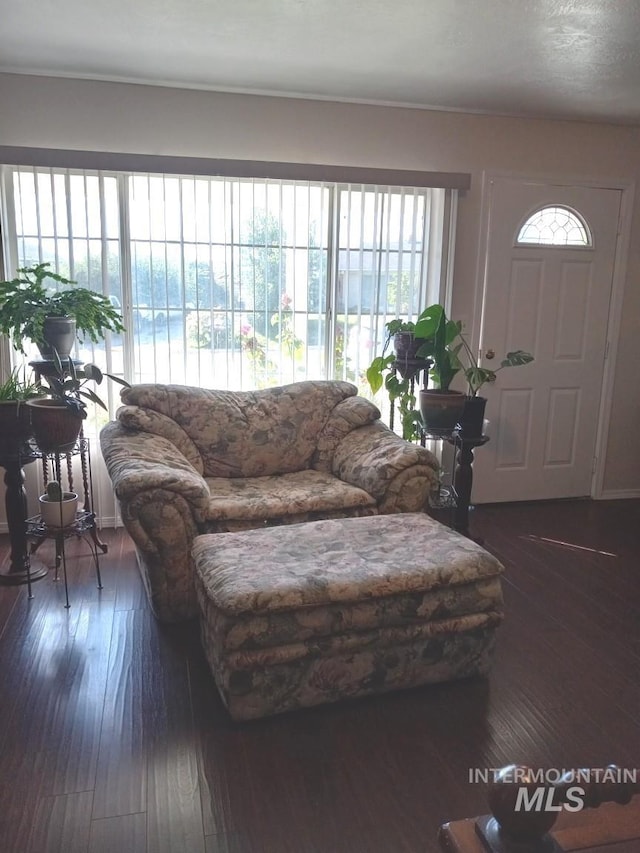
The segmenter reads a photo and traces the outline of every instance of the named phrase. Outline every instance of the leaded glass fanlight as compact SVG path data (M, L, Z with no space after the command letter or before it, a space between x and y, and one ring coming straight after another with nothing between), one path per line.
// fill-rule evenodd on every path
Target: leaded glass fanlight
M562 206L547 206L533 212L526 220L519 230L516 243L520 245L580 246L585 247L592 247L592 239L587 225L574 211Z

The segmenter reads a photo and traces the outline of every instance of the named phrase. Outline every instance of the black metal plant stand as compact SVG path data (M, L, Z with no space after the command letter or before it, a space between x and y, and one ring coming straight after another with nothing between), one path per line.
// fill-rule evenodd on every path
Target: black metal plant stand
M80 456L84 500L82 509L77 512L74 521L66 526L62 526L62 504L60 504L60 527L47 526L39 515L26 519L26 535L31 540L30 555L34 555L45 540L52 538L55 542L55 571L54 580L58 580L61 565L65 588L65 607L69 608L68 584L65 543L68 538L75 537L82 538L88 543L94 560L98 590L103 588L100 574L99 553L107 554L108 546L99 539L93 507L93 485L91 468L90 445L88 438L80 437L73 449L64 453L37 453L42 458L44 486L53 478L62 484L63 462L64 457L68 491L74 491L73 457Z

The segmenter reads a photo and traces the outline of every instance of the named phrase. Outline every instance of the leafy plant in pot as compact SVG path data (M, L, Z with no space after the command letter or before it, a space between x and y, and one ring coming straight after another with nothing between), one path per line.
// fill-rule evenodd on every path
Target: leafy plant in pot
M406 363L417 360L417 352L423 342L415 336L415 323L411 321L405 321L398 319L386 322L385 327L387 331L387 341L393 341L394 352L397 362L402 363L403 361L408 369L402 372L408 372L409 367Z
M24 405L27 400L39 397L42 393L42 389L34 382L26 378L24 370L21 378L19 368L14 368L10 375L0 386L0 459L16 458L26 451L26 446L31 434L31 429L28 410Z
M124 331L121 315L107 297L86 288L80 287L74 282L50 270L50 264L42 263L34 266L17 269L17 277L11 280L0 282L0 332L9 337L15 349L26 355L24 345L26 340L31 340L37 345L44 359L52 359L55 350L62 359L68 358L78 334L96 343L102 339L107 331L118 332ZM63 285L57 290L54 285Z
M508 352L497 368L491 369L479 366L475 355L464 336L459 335L464 353L470 365L462 369L468 385L468 394L460 423L463 437L471 439L479 438L483 432L484 415L487 402L487 398L477 395L480 388L487 383L494 383L500 370L509 367L523 366L533 361L534 357L531 353L521 350Z
M75 521L77 513L78 495L73 492L63 492L59 483L54 480L47 483L46 493L39 497L40 511L41 518L45 525L56 528L67 527Z
M422 424L419 412L416 407L416 398L412 386L412 381L418 372L425 369L430 365L429 361L418 356L418 350L425 344L425 340L417 338L414 322L396 319L385 323L387 334L382 354L374 358L366 372L366 378L374 395L383 385L387 391L391 405L397 405L402 427L403 438L410 441L420 437ZM394 344L394 352L386 353L392 340Z
M125 387L130 387L126 381L118 377L103 372L94 364L86 364L80 369L76 368L71 358L62 359L54 349L53 358L56 374L43 377L48 386L50 397L26 401L31 411L31 423L35 440L39 448L44 452L63 452L72 448L77 440L83 421L87 416L87 400L94 403L107 411L107 407L100 397L86 385L90 382L100 385L105 377Z
M426 340L418 351L419 356L430 358L434 361L429 375L434 387L420 390L419 403L422 420L427 431L436 434L446 434L452 431L461 418L465 402L465 394L450 389L451 382L462 368L458 354L463 346L463 341L456 342L460 336L461 322L447 319L444 308L437 303L425 309L417 320L415 335Z

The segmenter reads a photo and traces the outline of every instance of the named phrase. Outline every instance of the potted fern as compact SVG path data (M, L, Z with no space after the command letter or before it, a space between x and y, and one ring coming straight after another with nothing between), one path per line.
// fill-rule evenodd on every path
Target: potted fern
M68 358L78 335L81 340L87 337L96 344L108 332L124 332L121 315L106 296L79 286L74 282L50 270L50 264L42 263L34 266L17 269L17 278L0 282L0 332L10 338L15 349L25 355L25 340L31 340L37 345L43 359L51 360L54 349L62 359Z
M0 459L16 458L27 449L27 442L31 435L31 430L28 409L24 406L27 400L36 398L42 394L41 388L34 382L26 378L24 371L21 376L18 368L14 368L10 375L0 386Z

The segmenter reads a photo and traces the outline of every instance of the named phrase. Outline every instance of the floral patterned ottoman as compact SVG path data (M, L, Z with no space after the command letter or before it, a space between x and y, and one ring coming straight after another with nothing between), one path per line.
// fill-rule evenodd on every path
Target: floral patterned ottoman
M221 695L233 719L250 719L329 702L488 672L496 627L504 619L499 562L477 544L421 513L326 520L243 532L206 534L196 537L193 548L204 651Z

